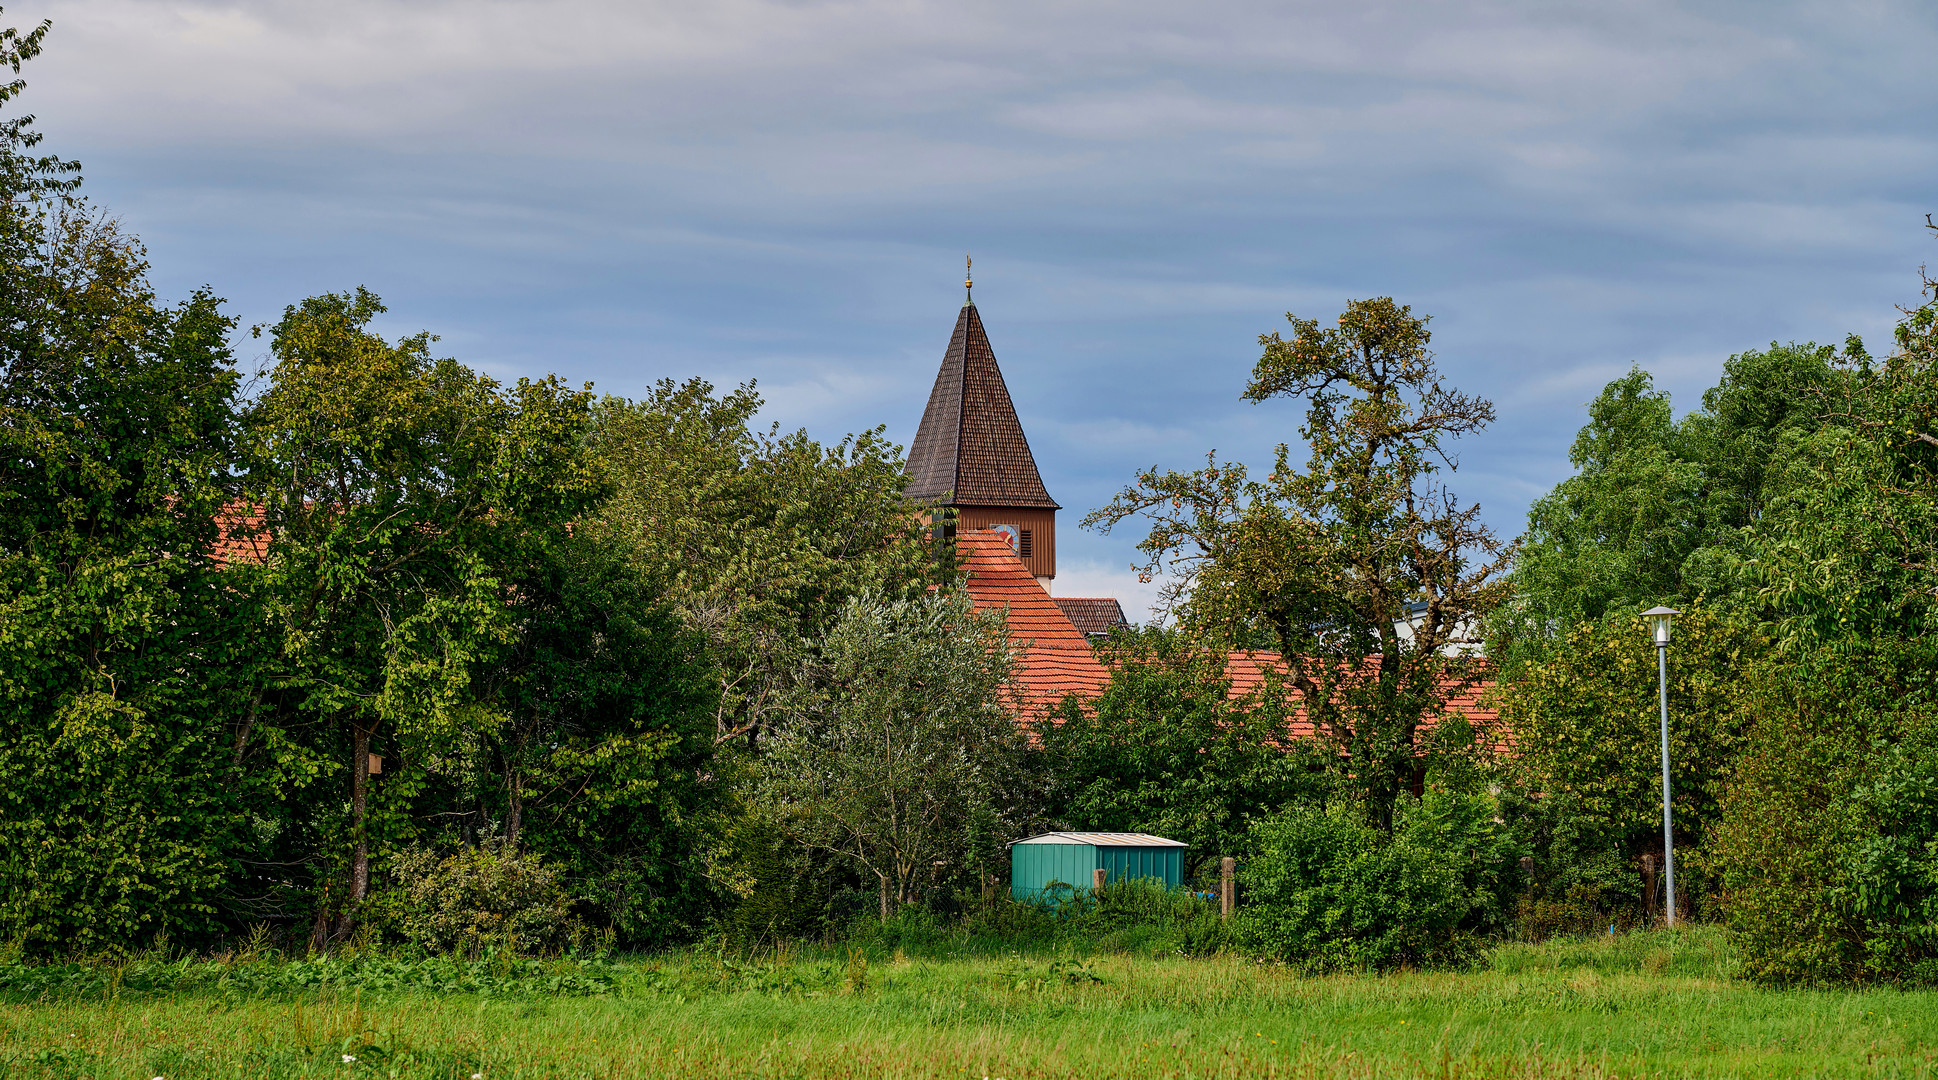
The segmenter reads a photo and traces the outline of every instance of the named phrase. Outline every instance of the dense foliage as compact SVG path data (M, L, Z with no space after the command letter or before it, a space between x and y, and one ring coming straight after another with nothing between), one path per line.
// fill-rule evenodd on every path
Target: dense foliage
M1499 705L1517 739L1517 752L1507 773L1521 790L1541 793L1521 819L1534 849L1541 892L1601 908L1640 908L1645 904L1637 861L1644 853L1662 854L1657 656L1652 641L1638 617L1612 614L1578 624L1546 659L1529 663L1499 688ZM1765 637L1747 619L1697 603L1676 621L1669 674L1673 808L1679 846L1701 848L1714 828L1729 769L1744 746L1749 719L1741 699L1742 682L1767 648ZM1698 866L1679 870L1678 893L1704 893L1707 880Z
M883 910L919 899L925 889L994 871L1009 839L1033 818L1035 795L1028 744L1011 690L1014 660L999 613L978 613L961 593L937 593L894 602L864 595L850 602L817 647L788 722L762 758L761 810L781 833L808 849L829 853L879 888Z
M263 928L284 948L330 949L385 933L433 948L558 948L578 923L633 948L692 937L737 902L733 836L754 800L747 749L719 745L726 735L767 731L773 705L799 701L800 666L856 594L908 597L951 578L901 495L899 451L873 431L824 448L802 434L754 433L751 387L717 401L703 384L658 387L645 401L598 400L553 378L503 385L436 351L427 333L390 341L372 328L384 305L363 288L306 299L265 328L270 363L244 399L219 299L204 291L171 308L154 298L139 243L79 199L74 165L29 153L39 138L25 117L0 123L0 326L0 903L0 939L28 955L131 954L160 940L205 947ZM0 34L0 61L16 69L39 51L46 29Z
M72 165L30 153L39 136L24 116L0 124L0 526L0 938L18 938L30 949L101 949L170 929L205 933L217 924L217 896L233 874L241 794L250 786L230 754L224 717L238 711L245 687L232 673L240 608L210 555L237 437L235 376L226 339L230 324L206 292L170 307L154 297L140 244L75 196ZM0 34L0 61L16 71L41 48L45 24L32 32ZM17 80L0 88L0 103L20 93Z
M1498 818L1496 801L1484 794L1464 795L1436 786L1420 800L1402 799L1391 833L1368 824L1351 804L1294 806L1260 825L1254 839L1255 852L1240 876L1247 898L1238 937L1260 955L1318 969L1367 968L1470 962L1479 953L1481 937L1505 928L1519 847Z
M1636 614L1659 603L1683 608L1668 657L1669 756L1683 912L1729 925L1749 975L1777 983L1938 982L1938 282L1898 324L1890 352L1777 343L1732 357L1698 409L1680 418L1639 368L1607 384L1570 451L1576 472L1533 506L1523 542L1502 546L1445 484L1453 441L1492 422L1493 405L1442 385L1424 319L1385 297L1265 337L1245 398L1303 400L1304 467L1283 443L1263 480L1214 457L1196 472L1145 471L1088 525L1148 517L1144 572L1169 573L1172 627L1122 631L1097 647L1109 685L1034 716L1014 686L1018 656L999 611L978 611L961 588L942 510L908 501L901 452L878 428L830 444L754 426L759 394L667 380L632 402L547 378L506 385L435 351L432 335L383 336L381 299L362 288L303 299L266 327L269 364L247 388L231 354L234 324L208 289L172 305L155 296L141 244L80 197L78 166L40 152L30 116L0 120L0 942L10 960L103 955L148 971L173 946L366 955L386 947L451 954L440 963L302 961L275 977L305 984L514 986L459 957L816 936L888 945L954 932L1198 953L1232 947L1315 969L1465 962L1484 938L1636 924L1652 906L1643 868L1661 849L1656 658ZM1221 922L1203 894L1131 882L1020 904L1001 899L1005 841L1044 827L1158 833L1187 843L1196 885L1227 855L1242 860L1243 916ZM94 986L84 971L13 967L0 988ZM1506 728L1474 726L1447 706L1484 684ZM0 30L0 62L18 74L45 34ZM525 968L587 993L606 983L562 968Z
M1187 843L1188 877L1215 872L1216 860L1246 851L1250 822L1294 801L1317 797L1325 787L1319 750L1286 738L1288 726L1283 695L1266 692L1235 698L1224 655L1199 648L1192 637L1168 628L1121 631L1100 646L1099 655L1110 671L1110 682L1095 701L1068 699L1036 725L1035 736L1043 758L1045 816L1064 827L1154 834Z
M1664 605L1680 608L1701 598L1730 609L1750 606L1755 588L1742 572L1764 519L1788 485L1782 471L1791 446L1839 420L1822 395L1834 382L1834 351L1826 346L1773 344L1728 358L1720 383L1705 392L1701 408L1676 421L1668 395L1655 389L1650 374L1638 368L1608 384L1588 407L1590 421L1578 434L1569 456L1578 472L1533 505L1513 569L1514 599L1495 612L1489 653L1508 665L1544 656L1578 624Z
M1777 982L1938 979L1938 822L1934 822L1930 635L1938 598L1938 284L1926 280L1927 302L1903 313L1890 355L1878 360L1854 337L1841 349L1782 345L1732 358L1700 409L1677 422L1639 371L1609 384L1575 446L1579 472L1533 508L1528 542L1514 568L1515 599L1494 623L1493 649L1505 662L1500 699L1517 736L1517 775L1540 856L1540 890L1574 896L1607 917L1634 910L1637 855L1655 850L1650 651L1635 612L1661 602L1688 608L1668 655L1676 818L1683 879L1697 891L1698 911L1721 916L1740 937L1747 973Z
M1893 355L1878 362L1856 348L1838 365L1833 389L1821 398L1826 414L1839 421L1793 442L1781 463L1783 490L1773 502L1745 573L1778 640L1778 653L1748 690L1752 726L1737 782L1725 795L1715 861L1726 886L1725 916L1742 937L1751 973L1779 982L1817 982L1852 978L1924 982L1938 980L1938 755L1931 633L1938 608L1938 365L1938 283L1926 282L1928 300L1899 322Z

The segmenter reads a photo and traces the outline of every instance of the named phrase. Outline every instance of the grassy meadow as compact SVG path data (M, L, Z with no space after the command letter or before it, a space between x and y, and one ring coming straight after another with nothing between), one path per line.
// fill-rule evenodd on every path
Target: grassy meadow
M976 949L776 951L754 959L700 951L620 962L532 961L140 961L118 967L13 968L0 987L0 1077L236 1078L327 1077L739 1077L1324 1077L1931 1076L1938 1047L1938 994L1890 991L1767 991L1732 979L1729 949L1717 932L1701 929L1496 948L1484 970L1309 977L1239 959L1162 957L1146 954L998 956Z

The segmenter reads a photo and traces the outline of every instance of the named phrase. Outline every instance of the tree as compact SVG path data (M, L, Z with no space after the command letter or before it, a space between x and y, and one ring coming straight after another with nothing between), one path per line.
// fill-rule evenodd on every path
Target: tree
M777 427L760 434L748 426L762 403L752 382L716 398L711 385L698 379L679 384L664 379L640 402L608 398L598 406L593 446L617 494L602 516L616 536L632 538L643 566L667 580L669 598L690 624L704 633L721 669L716 739L755 739L784 706L782 697L804 645L824 634L849 600L869 592L900 598L951 579L949 560L939 560L918 513L901 495L906 483L899 447L884 440L880 427L823 447L801 431L782 436Z
M890 901L911 902L922 887L957 879L971 866L987 866L1028 813L1037 783L1030 773L1027 739L1019 723L1011 682L1014 660L1000 613L976 613L965 594L937 593L903 600L865 596L850 600L814 652L802 676L804 691L761 758L760 806L794 842L832 854L880 885L884 918Z
M28 152L40 139L25 115L0 122L0 596L0 936L35 952L128 952L162 933L193 942L211 935L235 867L230 860L247 780L235 771L226 747L226 718L240 711L241 695L227 663L243 638L211 554L235 437L236 374L224 339L231 323L206 290L171 308L156 300L140 243L78 198L76 165ZM40 51L47 23L30 32L0 31L0 61L15 71ZM0 102L12 101L25 85L17 80L0 87Z
M1514 599L1499 609L1490 629L1490 652L1511 675L1517 664L1550 656L1577 624L1660 605L1685 606L1701 598L1738 610L1750 606L1742 574L1752 527L1763 518L1783 487L1784 446L1830 423L1826 393L1838 380L1830 347L1774 343L1767 349L1730 356L1719 383L1705 392L1702 408L1675 422L1668 395L1656 390L1648 373L1637 368L1609 383L1589 407L1590 418L1575 440L1569 458L1578 471L1533 505L1512 573Z
M1661 851L1660 740L1655 648L1643 621L1633 615L1610 613L1595 621L1578 623L1548 656L1525 664L1499 686L1501 717L1514 734L1515 755L1508 771L1524 791L1536 793L1541 810L1532 816L1541 878L1554 896L1582 890L1605 900L1640 898L1634 858ZM1669 659L1670 760L1678 850L1702 850L1719 820L1718 806L1728 774L1743 747L1750 719L1744 707L1744 688L1769 647L1765 634L1740 612L1721 611L1698 601L1677 618ZM1704 888L1699 858L1679 864L1679 886Z
M1895 330L1897 351L1878 364L1854 342L1839 365L1837 381L1815 401L1830 422L1787 439L1770 465L1774 486L1767 512L1747 538L1741 576L1761 615L1775 624L1779 644L1792 653L1812 648L1861 649L1877 639L1909 637L1931 632L1938 614L1938 454L1938 284L1927 280L1928 303L1907 312Z
M1390 830L1395 799L1420 773L1423 727L1482 676L1483 665L1466 651L1481 619L1501 600L1507 552L1478 520L1478 506L1462 506L1435 476L1454 465L1447 443L1492 421L1492 404L1441 386L1425 321L1388 298L1351 302L1335 330L1289 314L1293 337L1269 334L1244 396L1255 403L1282 396L1305 398L1309 407L1300 434L1311 450L1307 471L1294 469L1287 446L1280 444L1274 469L1261 481L1211 455L1206 468L1188 473L1147 471L1084 524L1106 530L1137 513L1155 521L1140 549L1147 557L1143 574L1178 573L1171 594L1186 627L1242 644L1269 643L1284 657L1288 682L1322 738L1348 759L1342 771L1375 822Z
M719 683L702 638L674 613L659 584L640 569L629 543L590 521L512 570L507 583L516 635L475 677L477 704L456 740L466 750L431 765L452 787L423 800L423 810L460 821L473 844L491 823L500 825L505 842L546 854L565 871L572 891L631 947L659 947L698 924L709 908L705 858L712 847L724 782L716 765L712 728Z
M1238 939L1261 956L1321 970L1471 962L1481 951L1481 935L1500 932L1505 922L1504 897L1515 882L1511 869L1520 849L1499 821L1501 808L1487 793L1460 794L1434 786L1417 801L1408 796L1400 800L1395 830L1379 830L1347 806L1295 805L1259 822L1253 829L1253 855L1239 875L1247 897L1238 919Z
M1938 659L1929 639L1886 639L1848 650L1815 652L1763 665L1741 694L1750 725L1745 748L1735 762L1706 862L1718 878L1721 916L1743 956L1745 975L1768 983L1805 985L1855 981L1938 983L1938 863L1938 706L1931 676Z
M1224 653L1204 650L1189 635L1163 627L1120 632L1098 649L1111 677L1101 696L1087 703L1071 696L1033 726L1042 761L1039 770L1048 780L1045 815L1065 828L1153 833L1185 842L1198 865L1243 851L1249 821L1300 800L1319 797L1319 760L1287 742L1288 719L1274 694L1233 698Z
M1824 424L1783 438L1769 461L1768 506L1746 538L1745 585L1777 646L1744 697L1753 726L1722 803L1713 863L1723 883L1724 915L1742 943L1751 975L1774 982L1865 980L1938 982L1938 699L1934 699L1934 620L1938 620L1938 283L1926 278L1924 304L1903 312L1892 355L1878 362L1856 343L1848 345L1830 384L1816 399Z
M367 328L384 306L361 287L355 294L326 294L291 307L269 332L275 365L248 418L252 454L245 487L268 541L266 561L244 569L265 598L275 654L266 680L278 697L267 747L306 747L310 776L334 772L339 761L349 772L348 879L338 897L346 929L351 910L370 890L370 758L375 739L389 737L403 753L434 753L476 700L473 674L518 636L511 576L568 535L571 523L595 507L606 492L584 451L592 398L552 380L521 381L509 392L451 359L433 359L427 333L391 344ZM318 906L318 934L323 931L326 904Z
M1615 608L1630 612L1683 601L1680 572L1685 558L1703 542L1699 504L1702 481L1701 466L1683 457L1668 395L1655 390L1649 373L1636 368L1608 385L1589 406L1590 418L1571 447L1570 460L1579 471L1530 507L1528 529L1514 565L1515 600L1500 610L1492 653L1517 660L1516 648L1545 646L1583 621L1596 620Z

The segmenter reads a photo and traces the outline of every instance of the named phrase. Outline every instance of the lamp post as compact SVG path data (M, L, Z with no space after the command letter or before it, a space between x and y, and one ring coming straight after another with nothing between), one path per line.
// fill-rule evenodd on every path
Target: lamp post
M1667 924L1673 928L1676 918L1675 880L1667 702L1666 677L1666 651L1670 641L1672 620L1679 612L1668 607L1658 606L1642 613L1649 622L1658 657L1662 784L1663 829Z

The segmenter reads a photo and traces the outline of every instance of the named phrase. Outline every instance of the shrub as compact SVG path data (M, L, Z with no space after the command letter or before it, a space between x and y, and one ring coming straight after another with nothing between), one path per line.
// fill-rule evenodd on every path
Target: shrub
M570 912L570 901L556 871L538 856L498 840L446 853L428 848L407 849L393 859L390 870L397 887L378 902L394 928L414 943L433 952L476 955L489 946L523 954L559 951L583 933L583 926Z
M1479 934L1505 925L1508 868L1517 852L1495 819L1493 798L1432 789L1422 801L1402 803L1393 834L1369 824L1362 808L1350 805L1293 808L1253 829L1254 857L1239 874L1246 896L1237 932L1241 944L1263 957L1318 969L1362 968L1469 963L1478 955Z
M1765 669L1750 696L1757 718L1750 746L1723 803L1724 813L1712 858L1723 887L1723 916L1742 952L1745 975L1778 985L1848 982L1938 983L1938 752L1938 704L1932 697L1932 645L1888 642L1840 656Z

